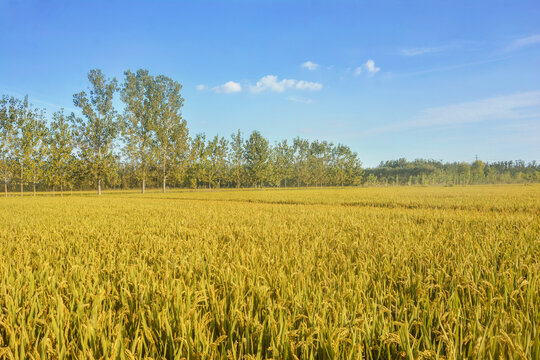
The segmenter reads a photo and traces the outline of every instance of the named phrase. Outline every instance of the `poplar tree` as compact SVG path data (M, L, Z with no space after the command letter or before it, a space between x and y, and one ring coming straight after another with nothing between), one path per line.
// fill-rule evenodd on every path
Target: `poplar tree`
M246 163L246 169L252 184L262 186L268 178L270 166L270 154L271 156L268 140L261 135L258 131L253 131L248 140L245 142L244 147Z
M26 96L23 101L18 101L14 112L15 118L15 135L14 151L18 169L18 176L20 188L20 195L23 196L24 192L24 186L26 178L25 170L25 166L29 161L31 150L31 145L27 138L27 123L33 115L31 112L30 106L28 102L28 97Z
M34 196L36 192L36 185L39 178L41 178L45 158L45 143L46 131L45 120L43 111L35 108L30 104L26 96L23 101L16 101L17 105L14 110L15 124L15 136L14 150L17 161L21 197L24 193L24 185L29 182L33 183Z
M216 135L213 139L208 141L206 148L207 159L206 164L206 174L209 187L215 187L217 182L217 187L221 187L221 182L225 176L228 147L228 142L227 140Z
M233 133L231 136L230 146L231 146L230 156L231 174L236 187L240 188L242 184L242 180L244 173L243 169L244 161L244 141L241 133L238 129L237 133Z
M37 183L43 179L44 175L44 167L46 162L47 148L47 128L43 110L32 109L27 112L27 117L22 130L22 140L25 145L26 150L24 154L23 163L26 170L25 180L32 183L34 197L36 194L36 189Z
M113 147L118 131L118 123L116 114L112 102L114 94L117 89L117 82L115 78L111 79L106 79L101 70L91 70L88 74L88 78L90 85L88 92L83 91L74 95L74 105L80 108L83 114L84 118L76 118L76 136L81 158L85 165L85 169L92 181L97 187L98 195L101 195L102 188L102 184L109 176L113 175L115 162Z
M134 167L135 175L141 182L141 193L145 193L147 179L152 160L154 144L154 129L159 111L159 104L151 93L154 89L154 79L149 74L147 70L140 69L135 74L128 70L125 73L125 80L121 92L121 96L125 106L124 116L122 118L122 129L123 135L126 141L126 145L124 150Z
M274 172L275 182L278 187L280 187L282 182L284 182L284 186L287 187L287 179L291 177L293 170L294 152L294 148L287 143L287 140L283 140L277 144L274 148Z
M4 96L0 100L0 175L4 184L5 197L8 197L8 184L13 175L13 169L15 153L16 137L17 133L16 128L18 105L18 100L13 97Z
M361 164L357 157L357 153L351 151L350 147L340 144L339 143L336 147L332 148L332 177L334 181L334 184L342 186L352 184L358 179L360 181L362 174L360 168ZM369 181L373 181L372 177Z
M73 157L74 145L74 133L71 125L74 121L74 113L67 117L62 110L53 114L53 119L50 125L48 142L49 144L49 165L48 170L50 175L49 180L53 186L59 186L61 197L63 194L64 187L68 186L72 187L73 178L76 171Z
M207 161L208 156L207 156L206 137L204 134L197 134L190 142L190 162L191 162L189 175L193 181L190 184L192 188L198 188L200 184L206 177L206 166L205 162Z
M157 160L161 172L162 188L162 192L166 193L167 180L174 171L181 173L186 165L189 153L188 140L188 131L186 122L182 117L181 109L184 101L180 93L183 85L163 75L160 75L155 78L151 94L152 109L157 109L153 114L154 118Z
M310 146L309 141L298 137L293 140L294 158L294 164L293 164L295 176L297 181L297 188L303 183L307 183L309 174L308 168L308 164L309 150Z

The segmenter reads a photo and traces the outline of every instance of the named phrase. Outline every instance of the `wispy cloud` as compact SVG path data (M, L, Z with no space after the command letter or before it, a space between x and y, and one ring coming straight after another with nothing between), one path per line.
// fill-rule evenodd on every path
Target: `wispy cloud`
M283 92L288 89L304 90L317 91L322 89L323 85L320 83L301 80L291 79L281 79L280 81L276 75L266 75L259 80L255 85L251 85L249 88L252 93L260 93L266 91L279 92Z
M540 34L536 34L527 37L521 38L515 40L508 46L506 50L509 51L517 50L518 49L535 44L540 43Z
M420 75L439 72L449 71L462 68L479 65L506 60L512 57L510 54L506 56L500 57L483 60L472 62L453 65L445 66L423 70L413 72L405 73L400 73L388 74L388 77L392 78L397 77L404 77Z
M380 71L380 68L375 66L375 64L374 60L370 59L369 59L362 65L358 67L353 71L356 76L360 75L364 71L368 73L368 75L373 75Z
M482 122L497 121L503 120L510 121L524 119L540 119L540 91L532 91L487 98L487 99L465 102L455 104L446 106L428 108L424 110L419 114L408 121L371 129L365 132L364 135L371 135L383 133L402 131L417 128L421 128L454 125L458 125Z
M412 57L410 56L415 56L432 53L435 53L443 51L449 48L448 46L440 46L436 47L422 47L412 48L402 49L401 52L402 55Z
M217 93L223 93L227 94L232 93L237 93L242 91L242 87L240 83L234 81L230 81L228 82L223 84L212 88L213 91Z
M200 84L196 86L196 90L199 91L203 91L207 89L207 86L202 84Z
M306 61L300 66L307 69L311 71L312 71L316 70L319 66L319 64L314 63L310 61Z
M287 100L295 102L307 104L311 104L312 103L312 99L308 98L298 97L293 97L291 96L287 98Z

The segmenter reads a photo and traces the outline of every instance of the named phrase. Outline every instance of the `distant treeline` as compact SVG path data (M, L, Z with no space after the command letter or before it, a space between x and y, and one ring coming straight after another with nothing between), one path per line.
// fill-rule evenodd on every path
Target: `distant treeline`
M520 161L485 164L481 161L445 164L430 160L416 160L410 163L403 159L384 162L377 168L363 170L357 154L346 145L295 138L290 142L284 140L273 145L256 130L245 139L239 130L228 138L216 136L208 139L204 134L190 135L181 111L184 101L180 93L182 86L177 82L163 75L153 76L146 70L126 71L123 84L119 85L116 79L107 79L100 70L91 70L88 75L90 88L73 96L74 105L81 109L82 117L58 111L48 120L44 111L30 104L27 97L23 99L5 96L0 99L0 176L6 195L9 190L28 191L60 191L95 188L100 195L102 187L120 189L160 187L164 193L168 187L211 188L227 187L296 186L340 186L370 184L459 184L540 181L540 167L535 163L526 164ZM124 105L120 115L113 106L113 97L119 95Z
M456 185L479 184L515 183L540 182L540 165L535 161L528 163L520 160L514 161L504 161L488 163L478 160L471 163L464 162L444 163L440 161L419 159L412 161L402 159L381 162L378 167L365 170L363 183L372 185L376 184L385 185L412 185L419 184L424 185L433 184Z

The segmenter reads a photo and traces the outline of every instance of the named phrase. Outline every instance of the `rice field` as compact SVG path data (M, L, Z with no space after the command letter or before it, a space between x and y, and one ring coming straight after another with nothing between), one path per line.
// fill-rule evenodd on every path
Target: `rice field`
M0 358L11 359L462 359L540 359L540 186L506 185L502 186L352 188L214 191L180 191L169 193L110 192L99 198L91 194L68 196L9 197L0 199Z

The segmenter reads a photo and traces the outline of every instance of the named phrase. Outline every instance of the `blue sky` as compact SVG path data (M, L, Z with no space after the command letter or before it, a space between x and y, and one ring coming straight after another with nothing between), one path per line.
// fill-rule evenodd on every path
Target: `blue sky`
M145 68L155 74L164 74L182 83L185 104L183 112L191 132L228 136L238 128L247 133L258 129L272 141L298 136L344 143L357 152L366 166L376 166L379 161L401 157L441 159L445 161L472 161L476 155L488 161L519 159L540 161L540 1L432 1L410 2L276 1L188 2L0 1L0 93L18 95L28 94L32 102L51 113L62 106L71 112L73 94L87 87L86 73L91 69L100 68L109 76L122 78L123 70Z

